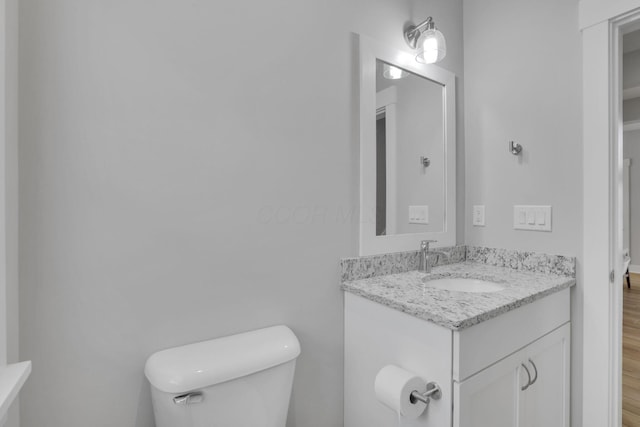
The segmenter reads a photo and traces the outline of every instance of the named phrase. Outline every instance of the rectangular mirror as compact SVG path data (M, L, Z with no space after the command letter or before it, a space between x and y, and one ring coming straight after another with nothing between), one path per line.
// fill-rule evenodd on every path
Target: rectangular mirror
M376 59L376 236L443 231L445 203L444 178L445 147L444 142L444 88L442 84Z
M420 240L438 240L437 246L455 245L455 75L437 66L417 63L411 53L390 49L360 36L360 161L361 195L360 255L366 255L418 249Z

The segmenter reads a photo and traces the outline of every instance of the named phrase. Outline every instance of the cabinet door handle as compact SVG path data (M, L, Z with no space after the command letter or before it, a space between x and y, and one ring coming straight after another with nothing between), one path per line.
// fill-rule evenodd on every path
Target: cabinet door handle
M526 385L522 386L521 389L523 391L527 389L532 383L531 380L531 376L529 370L525 364L523 363L521 363L522 368L523 367L526 372L528 377L528 381Z
M537 368L534 362L529 358L528 360L531 365L533 366L534 370L534 375L535 375L533 379L530 384L531 385L532 385L537 381L538 377L538 373Z

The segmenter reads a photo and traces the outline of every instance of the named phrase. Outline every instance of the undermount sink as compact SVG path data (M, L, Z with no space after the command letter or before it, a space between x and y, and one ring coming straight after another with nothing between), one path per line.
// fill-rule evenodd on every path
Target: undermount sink
M425 279L424 282L425 286L433 288L452 291L476 293L484 293L495 292L503 290L504 286L497 283L477 279L465 278L440 278L442 279L429 280Z

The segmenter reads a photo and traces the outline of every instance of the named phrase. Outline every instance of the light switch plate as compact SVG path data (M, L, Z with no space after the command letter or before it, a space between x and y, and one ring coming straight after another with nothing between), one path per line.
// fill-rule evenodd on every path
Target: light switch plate
M552 231L552 225L551 206L516 205L514 208L513 219L514 229L522 230L541 231Z
M485 206L483 205L474 205L473 208L473 225L476 226L485 226Z
M429 207L425 205L419 206L409 206L409 224L429 224Z

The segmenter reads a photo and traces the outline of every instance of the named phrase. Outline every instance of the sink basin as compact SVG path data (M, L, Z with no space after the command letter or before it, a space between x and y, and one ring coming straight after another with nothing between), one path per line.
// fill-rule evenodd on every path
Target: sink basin
M443 279L427 280L424 281L425 286L438 289L453 291L463 292L480 293L495 292L503 290L504 286L497 283L482 280L466 278L441 278Z

